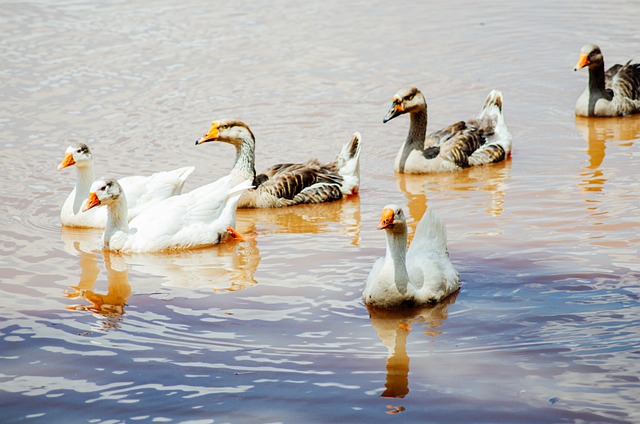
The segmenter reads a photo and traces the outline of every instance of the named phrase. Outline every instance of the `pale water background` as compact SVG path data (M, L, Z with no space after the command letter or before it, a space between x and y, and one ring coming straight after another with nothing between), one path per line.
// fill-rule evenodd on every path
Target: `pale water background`
M0 420L4 423L237 422L622 423L640 423L640 208L640 116L617 119L575 119L572 107L587 82L587 71L572 72L582 44L599 43L608 65L640 57L639 5L638 1L436 2L394 1L343 2L71 1L0 1L0 143L3 179L0 188ZM224 175L232 166L234 151L229 145L193 145L215 118L235 117L248 123L257 137L257 169L280 161L331 160L356 129L363 134L361 194L349 201L272 211L239 211L238 228L255 239L182 254L119 256L94 250L99 231L61 230L57 214L75 180L75 170L55 171L69 143L86 141L93 150L98 175L122 176L196 165L186 191ZM464 281L459 295L434 309L399 314L369 314L359 297L370 267L384 252L384 235L374 228L385 203L402 204L413 220L421 218L426 201L448 224L450 254ZM381 124L395 91L409 84L421 88L429 101L430 130L476 114L490 89L503 90L504 111L514 139L513 159L503 164L446 175L407 177L393 175L392 162L409 125L406 116Z

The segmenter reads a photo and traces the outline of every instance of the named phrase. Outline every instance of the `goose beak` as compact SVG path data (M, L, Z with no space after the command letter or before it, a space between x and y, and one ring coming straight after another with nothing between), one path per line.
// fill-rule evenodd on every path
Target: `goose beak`
M202 144L211 141L215 141L218 139L219 133L219 125L218 121L213 121L210 130L203 136L194 143L197 145Z
M97 196L95 192L90 192L89 197L85 202L84 207L83 205L82 211L85 212L90 209L97 206L101 205L101 203Z
M388 228L392 228L395 224L395 219L394 221L395 216L393 210L389 208L385 208L382 212L381 219L377 227L378 230L380 230Z
M69 166L71 166L75 164L76 163L71 153L66 153L64 158L60 163L57 168L57 170L60 170Z
M397 99L394 99L392 106L386 115L383 119L383 123L385 123L398 116L404 113L405 111L403 106L401 100Z
M578 71L577 70L589 65L590 63L589 59L587 54L581 54L577 63L574 69L574 71Z

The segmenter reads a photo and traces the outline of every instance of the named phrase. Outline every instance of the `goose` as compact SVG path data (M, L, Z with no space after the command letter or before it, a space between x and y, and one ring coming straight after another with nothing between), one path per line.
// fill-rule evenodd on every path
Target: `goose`
M230 237L243 238L234 229L237 202L242 192L251 187L251 181L247 180L233 186L229 184L230 178L226 176L217 181L187 193L156 201L129 222L126 194L118 181L112 178L100 178L92 183L89 195L82 210L87 211L97 206L107 205L108 219L102 238L103 249L122 252L148 252L194 248L219 244Z
M640 112L640 63L631 64L631 60L624 65L615 64L605 72L604 58L599 47L592 44L588 44L582 47L578 61L574 69L576 71L587 66L589 70L589 79L587 87L577 101L575 108L575 114L579 116L586 116L608 117L629 115Z
M410 127L406 140L395 158L394 168L396 173L419 174L455 171L474 166L478 166L503 161L511 155L511 135L506 126L502 112L503 98L501 92L494 90L490 92L478 117L474 120L460 121L426 136L427 122L427 105L423 93L414 87L399 90L393 97L391 107L383 120L383 124L402 114L410 113Z
M105 209L95 209L85 213L81 211L82 204L89 194L90 188L94 180L94 174L92 154L88 146L83 143L74 143L66 149L65 156L58 166L59 170L75 165L77 177L76 183L74 188L65 201L61 210L60 217L63 226L83 228L104 228L107 221L107 213ZM195 168L191 166L169 171L156 173L149 176L129 176L117 180L127 193L129 210L128 215L130 219L136 216L145 208L154 201L176 195L181 193L186 180Z
M239 120L224 119L213 121L208 132L196 141L196 145L214 141L229 143L236 148L236 161L231 174L237 179L251 179L255 188L247 191L242 195L238 204L238 208L276 208L302 204L310 204L334 201L357 193L359 188L359 159L361 144L361 136L359 132L354 133L351 140L345 144L335 160L325 165L314 159L300 164L287 163L275 165L257 175L255 169L255 138L249 127Z
M376 261L367 279L363 295L363 300L367 306L383 308L394 308L435 304L459 289L460 283L458 274L450 260L447 247L446 227L431 209L427 209L418 225L410 247L406 249L408 237L407 224L403 210L396 205L390 204L383 209L378 229L384 229L386 233L386 256Z

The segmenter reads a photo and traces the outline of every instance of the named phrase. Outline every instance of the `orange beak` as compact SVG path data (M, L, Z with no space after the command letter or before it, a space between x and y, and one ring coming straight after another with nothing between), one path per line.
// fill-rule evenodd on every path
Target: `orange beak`
M580 69L586 66L590 65L591 62L589 61L588 56L587 54L581 54L577 63L575 67L575 70Z
M66 153L64 158L60 163L56 169L60 170L69 166L75 165L75 161L72 154L70 153Z
M94 207L99 206L101 203L97 196L95 192L91 192L89 195L89 198L85 201L85 205L83 206L82 211L85 212L90 209Z
M395 223L394 219L395 215L393 210L389 208L385 208L382 212L381 219L377 227L378 230L380 230L393 227Z
M217 121L213 121L210 129L206 134L196 141L196 145L202 144L209 141L213 141L217 140L219 133L219 122Z

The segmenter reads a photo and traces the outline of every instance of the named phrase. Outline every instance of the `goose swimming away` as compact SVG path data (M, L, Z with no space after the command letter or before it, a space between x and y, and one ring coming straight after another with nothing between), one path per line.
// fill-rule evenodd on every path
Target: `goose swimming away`
M359 188L359 159L361 144L361 135L356 131L349 142L345 144L334 161L324 164L314 159L304 163L286 163L275 165L256 175L255 168L255 137L247 125L241 121L229 119L223 119L212 122L210 130L202 137L196 141L196 145L215 141L229 143L236 148L236 162L230 174L239 179L251 179L255 188L247 191L242 195L238 204L238 208L276 208L302 204L310 204L334 201L357 193Z
M59 170L75 165L77 177L75 187L64 202L60 215L62 225L70 227L87 228L105 228L107 220L107 212L105 207L82 213L81 208L83 203L89 194L91 185L95 179L92 154L88 146L83 143L74 143L66 149L65 156L58 166ZM130 176L121 178L117 181L127 193L129 219L133 218L155 201L180 194L189 175L194 171L195 167L189 166L170 171L156 173L149 176Z
M89 194L82 211L88 211L95 207L104 205L108 211L108 220L103 236L103 249L124 252L146 252L194 248L218 244L230 237L242 238L234 229L237 202L242 192L251 187L251 181L247 180L233 186L229 184L230 178L226 176L217 181L187 193L160 200L142 211L129 222L126 194L117 180L110 178L98 178L91 186Z
M624 65L615 64L605 72L604 58L600 48L595 45L589 44L582 47L579 59L574 69L575 71L588 66L589 74L588 86L576 102L575 114L579 116L592 117L609 117L629 115L640 112L640 63L631 64L631 60Z
M436 304L460 288L460 282L458 274L450 260L447 248L446 227L431 209L427 209L419 223L409 249L407 251L408 229L403 209L395 205L387 205L383 210L378 229L384 229L386 234L386 256L376 261L368 277L363 294L364 302L370 306L384 308L393 308Z
M502 112L503 98L499 91L493 90L488 96L481 111L475 120L461 121L427 135L427 104L423 93L415 87L399 90L394 96L392 106L383 120L383 124L398 116L409 113L410 117L410 127L407 137L395 159L394 170L399 173L418 174L453 171L503 161L511 155L512 138L506 126Z

